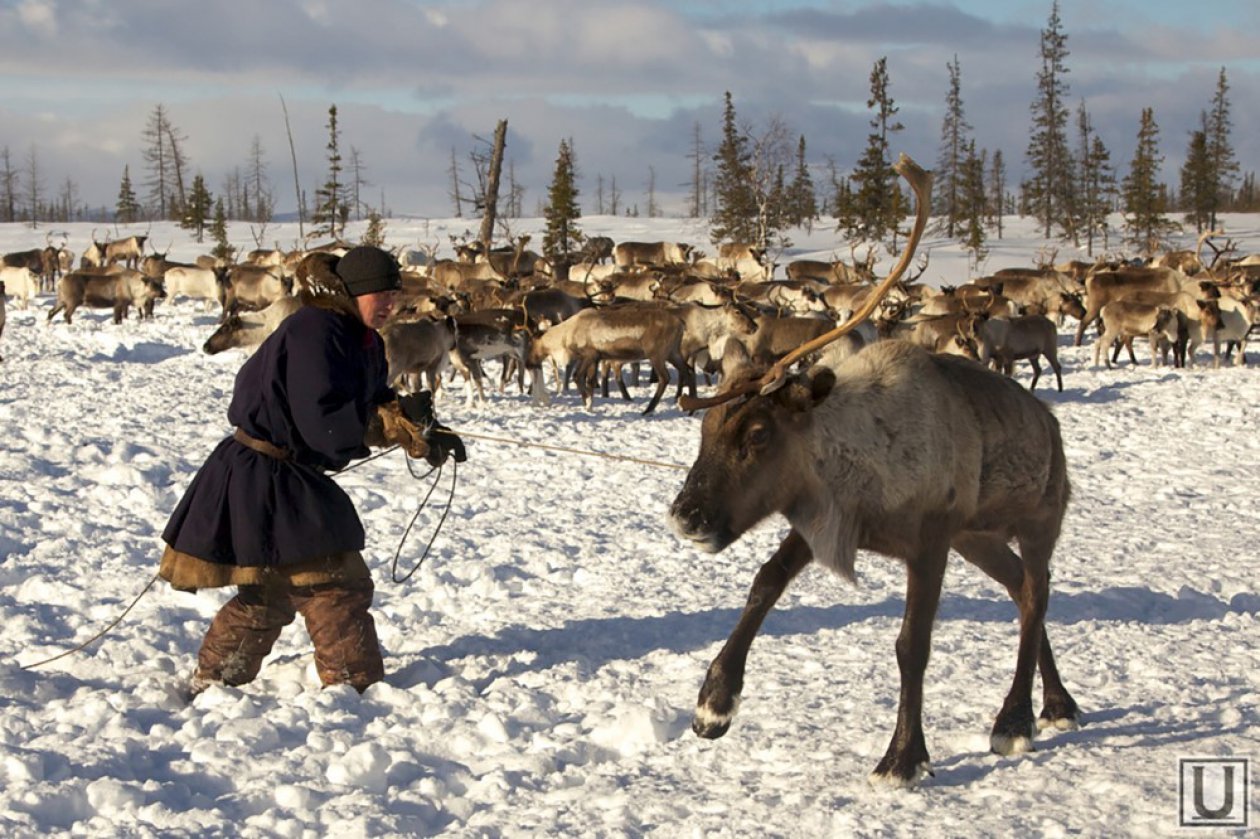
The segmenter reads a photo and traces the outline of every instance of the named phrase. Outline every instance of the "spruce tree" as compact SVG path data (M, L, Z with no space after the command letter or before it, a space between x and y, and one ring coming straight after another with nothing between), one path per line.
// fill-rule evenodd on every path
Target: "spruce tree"
M1002 152L999 148L993 153L989 179L989 189L988 210L998 239L1002 239L1003 231L1003 217L1006 210L1006 201L1005 186L1006 172L1004 158Z
M229 244L227 220L223 199L221 197L216 201L213 219L210 228L210 233L215 245L210 254L214 257L229 262L233 261L235 249Z
M329 117L328 124L329 140L326 147L328 166L327 177L323 185L316 190L316 201L312 219L314 236L326 235L331 238L339 238L339 225L342 221L345 186L341 183L342 160L339 150L339 131L337 119L337 107L334 103L328 110Z
M1217 212L1229 206L1234 182L1240 169L1229 138L1232 127L1228 95L1229 87L1224 66L1220 71L1206 128L1207 151L1212 179L1215 185L1214 198L1208 223L1211 228L1216 229Z
M755 240L758 211L756 199L752 187L753 173L748 139L738 126L731 94L726 91L723 115L722 139L714 157L716 165L714 176L714 212L710 220L711 240L715 243L727 241L750 242Z
M832 183L833 188L832 211L836 220L838 230L853 230L858 224L851 181L847 176L837 176L833 170Z
M1058 0L1054 1L1047 26L1041 33L1040 44L1041 67L1037 76L1038 95L1031 106L1032 118L1031 135L1026 157L1032 176L1026 185L1024 197L1033 213L1042 225L1044 237L1049 238L1057 226L1066 236L1076 236L1073 210L1072 167L1067 137L1068 108L1067 104L1068 86L1064 77L1068 70L1063 62L1069 53L1066 47L1067 35L1062 31Z
M1129 241L1148 255L1154 254L1163 244L1167 235L1176 226L1165 217L1167 206L1166 190L1158 180L1163 158L1159 151L1159 131L1151 107L1142 110L1136 148L1128 175L1124 178L1122 190L1126 218L1125 225Z
M942 217L945 235L951 239L955 234L955 227L961 220L959 192L963 166L967 161L965 154L969 133L973 127L965 120L961 95L960 66L956 53L953 60L947 67L949 74L949 87L946 99L946 106L941 133L941 143L933 183L936 202L935 212Z
M194 178L191 191L187 198L184 216L180 223L181 227L195 231L196 241L203 242L205 229L211 218L211 213L214 206L213 199L202 176L199 172Z
M784 166L780 164L775 169L769 193L766 197L764 216L764 226L767 232L779 230L787 225L787 219L789 212L789 192L786 180ZM756 243L761 244L765 239L758 239Z
M385 247L385 233L386 225L380 212L374 208L367 213L367 225L360 244L381 248Z
M130 179L129 165L125 165L119 188L119 192L115 208L115 219L122 224L131 224L138 220L140 213L140 207Z
M977 268L987 256L985 225L987 202L984 174L986 163L986 153L977 154L974 140L966 140L962 149L962 164L958 173L956 213L958 213L960 240L966 250L970 255L973 268Z
M1216 205L1217 185L1214 179L1209 151L1207 124L1207 115L1205 111L1201 115L1202 128L1192 132L1183 165L1180 172L1180 206L1185 212L1185 220L1194 224L1197 232L1211 228L1212 214Z
M799 135L794 176L788 191L786 223L792 226L804 226L808 232L812 227L812 223L818 214L817 200L809 168L806 162L806 141L804 135Z
M867 145L851 176L852 186L851 206L856 224L849 228L849 232L859 234L872 241L878 241L897 226L900 202L893 170L889 158L889 134L904 129L894 118L898 110L889 92L889 82L886 56L876 61L870 76L871 94L867 101L867 107L876 111L869 124L873 130L868 136Z
M1257 189L1255 171L1250 171L1243 175L1242 182L1234 201L1234 209L1238 212L1254 212L1260 209L1260 193Z
M1110 155L1102 140L1094 130L1083 101L1078 108L1079 149L1078 154L1077 212L1079 220L1079 227L1085 234L1087 254L1092 255L1096 236L1101 234L1106 248L1109 226L1108 220L1115 191L1115 176L1110 164Z
M579 190L576 185L575 163L569 142L563 139L559 146L553 177L548 189L548 200L543 212L546 223L543 244L544 255L555 265L567 265L581 248L584 237L576 222L582 216L578 201Z

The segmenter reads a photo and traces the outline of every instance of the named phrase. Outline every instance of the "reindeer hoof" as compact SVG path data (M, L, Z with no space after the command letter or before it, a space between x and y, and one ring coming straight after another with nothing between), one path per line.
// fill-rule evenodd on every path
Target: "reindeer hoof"
M930 757L925 745L921 731L904 741L894 734L894 740L870 777L872 783L878 785L906 789L914 787L925 777L933 774L930 764Z
M1037 729L1032 714L1031 705L1026 706L1017 706L1009 710L1003 709L993 727L990 739L990 748L993 753L1005 756L1034 751L1033 740Z
M1081 721L1080 712L1075 703L1070 700L1065 704L1046 704L1036 722L1038 730L1075 731L1081 727Z
M1079 718L1069 717L1051 718L1047 718L1043 716L1037 720L1037 727L1039 731L1053 730L1058 731L1075 731L1080 729L1081 725Z
M875 786L882 786L897 789L911 789L918 785L924 778L934 775L929 762L925 760L911 766L908 771L892 770L885 767L886 757L869 777L870 783Z
M730 713L717 713L706 705L697 706L692 724L692 729L695 734L706 739L716 739L722 737L729 729L738 706L738 697L732 701Z
M1033 734L1031 730L1027 735L1011 735L992 733L990 740L990 748L993 753L1002 756L1010 756L1035 751L1033 743Z

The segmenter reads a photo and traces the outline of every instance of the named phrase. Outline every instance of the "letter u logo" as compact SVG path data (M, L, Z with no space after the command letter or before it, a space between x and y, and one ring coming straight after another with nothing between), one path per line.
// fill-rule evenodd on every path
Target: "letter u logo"
M1227 818L1234 812L1234 766L1222 766L1223 780L1223 800L1219 808L1209 808L1204 799L1204 766L1194 766L1193 772L1192 802L1197 816L1204 820L1217 821Z

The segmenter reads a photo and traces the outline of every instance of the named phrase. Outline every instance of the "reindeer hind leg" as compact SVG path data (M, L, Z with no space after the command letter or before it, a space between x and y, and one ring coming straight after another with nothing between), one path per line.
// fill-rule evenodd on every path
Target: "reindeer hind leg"
M1042 590L1048 599L1048 567L1041 573L1034 570L1043 563L1036 556L1039 548L1030 541L1021 540L1021 551L1028 551L1033 560L1034 574L1025 573L1029 565L1010 549L1004 540L991 534L965 533L955 537L953 547L969 562L982 570L1006 589L1019 608L1021 617L1021 639L1015 680L991 733L991 748L998 754L1010 754L1031 749L1034 728L1072 729L1079 725L1080 710L1063 683L1044 626L1044 598L1041 613L1035 659L1043 684L1043 709L1038 719L1033 720L1031 703L1032 667L1029 649L1033 642L1028 630L1029 621L1036 618L1036 607L1037 591Z

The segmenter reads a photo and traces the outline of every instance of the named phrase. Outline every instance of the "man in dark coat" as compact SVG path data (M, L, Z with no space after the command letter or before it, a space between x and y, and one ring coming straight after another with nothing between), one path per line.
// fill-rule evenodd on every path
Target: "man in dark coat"
M203 642L190 689L193 696L212 684L241 685L253 680L282 629L301 613L314 646L317 670L324 685L348 683L360 691L383 678L383 662L370 608L374 588L362 555L365 532L349 497L327 474L369 454L368 445L400 444L410 455L441 463L443 447L427 445L424 429L404 416L387 382L384 344L376 330L389 316L400 280L395 258L379 248L357 247L344 254L324 288L302 291L306 304L283 322L238 372L228 416L236 431L217 446L193 480L162 534L167 546L158 573L180 590L237 585L240 590L216 615Z

